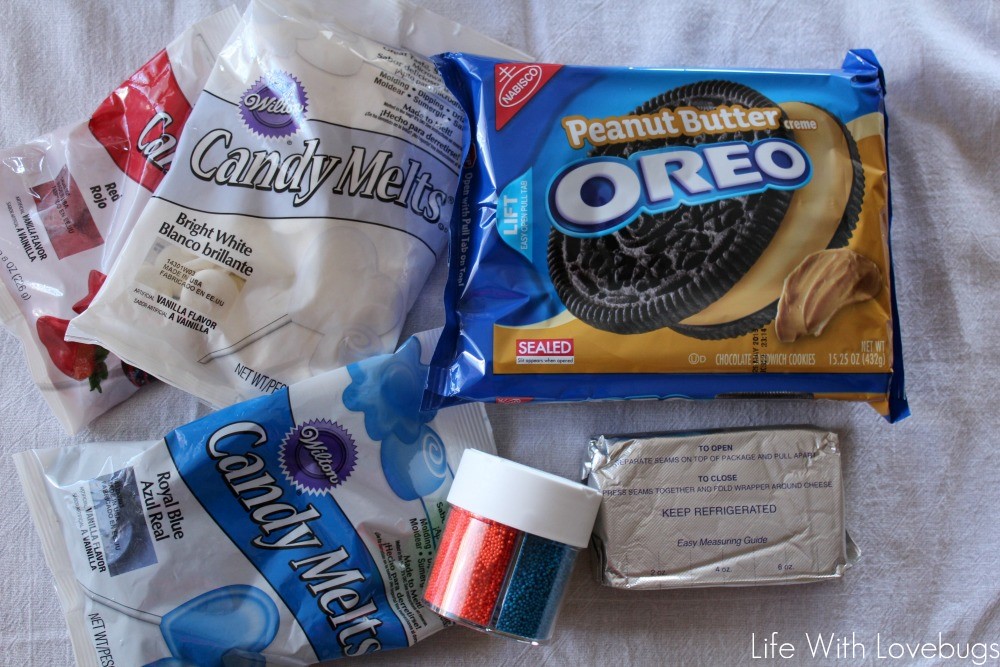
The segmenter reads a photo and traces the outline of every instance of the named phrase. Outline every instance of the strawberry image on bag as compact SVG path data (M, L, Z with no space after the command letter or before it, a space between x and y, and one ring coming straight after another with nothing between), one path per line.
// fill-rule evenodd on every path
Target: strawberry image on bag
M108 351L96 345L66 341L65 337L69 320L43 315L36 322L36 331L39 340L48 353L52 362L60 372L77 381L88 381L91 390L101 393L101 382L109 377L106 361L108 355Z

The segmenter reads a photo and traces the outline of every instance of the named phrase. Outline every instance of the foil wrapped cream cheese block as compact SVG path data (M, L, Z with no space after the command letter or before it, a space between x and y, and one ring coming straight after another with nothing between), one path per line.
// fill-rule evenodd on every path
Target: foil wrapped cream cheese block
M586 482L603 493L603 500L591 541L599 582L615 588L638 589L802 583L838 578L857 560L858 550L846 533L839 438L837 434L807 426L753 430L728 430L633 436L598 436L591 441L585 468Z

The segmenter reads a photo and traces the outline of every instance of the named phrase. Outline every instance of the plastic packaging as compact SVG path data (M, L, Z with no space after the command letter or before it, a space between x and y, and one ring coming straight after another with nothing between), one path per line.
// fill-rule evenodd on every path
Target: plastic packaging
M394 354L375 357L218 412L173 431L160 441L99 444L25 452L14 458L67 618L76 658L81 667L116 665L225 667L258 665L296 665L408 646L445 626L443 621L419 602L446 515L446 494L463 451L471 447L493 452L492 434L482 405L424 412L419 407L433 336L422 334L412 338Z
M889 240L890 214L883 71L870 50L849 51L840 69L775 71L614 68L507 62L465 54L444 54L434 59L471 121L451 238L450 272L445 294L447 323L432 365L429 406L474 399L503 402L599 400L629 398L825 398L868 402L891 422L908 415Z
M0 265L3 269L0 292L0 319L22 341L32 377L63 427L72 434L131 394L149 378L135 369L126 367L96 346L65 342L68 321L88 307L100 287L151 194L173 162L177 139L219 52L240 19L237 11L231 7L192 25L105 99L89 119L42 136L24 145L0 151L0 207L6 224L0 225Z
M464 454L447 500L450 506L441 543L423 598L435 612L468 627L535 644L550 640L578 551L587 545L601 499L599 492L568 480L472 449Z
M148 206L99 297L70 326L69 337L85 342L98 341L128 361L213 404L222 405L267 393L318 373L394 348L407 312L444 247L459 165L463 117L431 63L405 47L444 50L461 45L515 58L523 54L405 3L310 3L253 0L241 28L225 48L190 119L172 170ZM369 33L394 41L388 46L367 38Z

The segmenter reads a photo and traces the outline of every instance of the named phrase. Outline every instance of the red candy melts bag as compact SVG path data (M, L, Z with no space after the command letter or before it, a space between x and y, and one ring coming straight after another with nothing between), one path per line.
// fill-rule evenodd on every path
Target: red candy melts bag
M101 346L64 340L69 320L84 311L97 293L145 205L170 166L177 139L221 47L239 22L239 13L231 7L191 26L108 96L90 118L0 153L0 318L5 326L22 341L33 379L64 428L72 434L133 393L149 376L111 356Z

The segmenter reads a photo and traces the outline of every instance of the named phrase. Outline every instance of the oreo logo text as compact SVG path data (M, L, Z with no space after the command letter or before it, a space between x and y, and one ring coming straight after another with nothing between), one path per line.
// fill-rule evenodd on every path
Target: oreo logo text
M598 157L585 159L567 166L556 175L549 189L548 200L549 213L555 227L567 235L578 237L601 236L612 232L631 222L643 211L653 213L672 210L683 204L696 205L717 200L758 193L770 188L790 190L800 188L810 180L812 172L811 162L803 149L794 143L783 139L769 138L752 144L737 141L702 145L696 147L672 146L634 153L626 159L615 157Z

